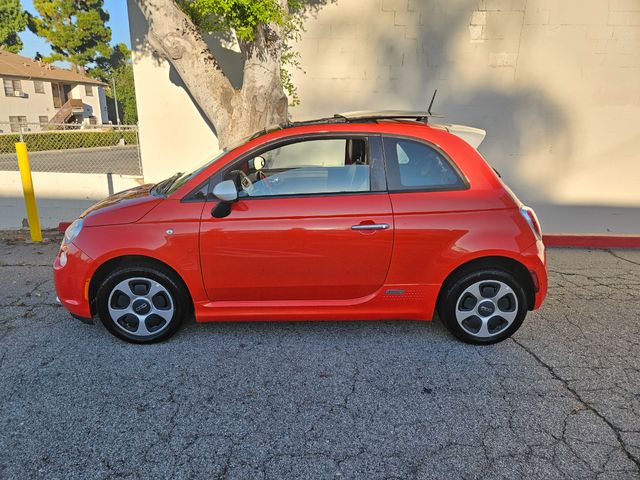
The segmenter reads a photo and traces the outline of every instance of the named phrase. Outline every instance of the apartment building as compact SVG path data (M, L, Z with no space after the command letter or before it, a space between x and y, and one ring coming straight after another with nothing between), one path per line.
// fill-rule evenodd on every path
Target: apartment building
M0 132L19 131L21 124L32 130L58 124L97 124L108 123L107 106L103 82L89 77L84 74L61 68L6 51L0 50Z

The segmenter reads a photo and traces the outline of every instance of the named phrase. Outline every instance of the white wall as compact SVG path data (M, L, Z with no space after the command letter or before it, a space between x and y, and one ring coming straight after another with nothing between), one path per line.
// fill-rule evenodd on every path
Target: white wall
M26 97L5 96L3 86L0 85L0 130L9 131L8 125L1 125L8 122L10 116L27 116L27 123L39 123L39 116L46 116L50 120L58 110L54 108L51 82L43 79L44 93L35 93L34 80L20 79L23 92L27 93ZM82 99L85 106L84 117L94 115L99 123L108 123L108 115L103 86L92 85L93 96L86 96L84 84L75 84L70 92L71 98ZM12 77L0 77L2 79Z
M91 96L86 95L85 84L75 84L71 90L71 98L78 99L82 99L84 106L83 118L88 118L91 116L95 116L98 123L108 123L108 118L105 122L104 119L107 116L106 111L106 99L102 100L104 97L103 87L95 85L90 85L93 93Z
M171 74L169 64L144 51L139 50L133 52L135 74L134 79L138 107L142 107L144 114L139 116L139 141L144 144L142 163L145 180L155 182L172 175L178 171L188 171L210 159L218 149L217 139L211 129L201 117L196 106L191 100L178 77ZM145 33L140 28L146 28L145 19L131 0L129 6L129 16L131 28L132 44L139 46Z
M488 135L480 150L521 198L541 210L543 224L570 232L586 228L620 232L621 225L631 232L640 232L640 53L640 1L634 0L354 0L327 3L308 15L299 44L302 71L293 71L302 104L290 110L294 119L324 116L340 111L394 108L425 109L434 88L439 88L434 110L445 115L444 121L486 128ZM132 0L129 5L139 117L141 121L141 149L145 175L155 179L195 165L216 149L214 136L167 62L153 57L145 40L147 24ZM237 60L233 51L218 48L224 55L222 68L237 79ZM576 224L577 211L593 214L587 228Z
M21 83L22 91L26 93L28 97L9 97L5 96L3 85L0 85L0 123L9 122L9 116L27 116L27 122L39 123L39 116L47 116L49 119L55 115L56 109L54 108L51 87L51 83L47 81L43 81L44 89L44 93L35 93L34 81L30 80L21 79ZM4 130L8 131L8 125L0 125L0 130ZM13 77L0 77L9 79Z
M56 228L60 222L73 220L91 205L113 193L137 186L143 183L142 178L120 175L37 172L32 172L32 177L39 215L42 228ZM0 228L7 229L15 229L22 228L26 213L20 177L20 173L11 171L0 171Z

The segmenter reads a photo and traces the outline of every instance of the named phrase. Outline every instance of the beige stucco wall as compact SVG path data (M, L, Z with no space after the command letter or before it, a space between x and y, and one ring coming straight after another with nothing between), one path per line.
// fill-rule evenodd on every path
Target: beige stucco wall
M571 206L595 207L612 215L637 215L640 201L640 0L336 0L309 14L298 47L303 71L293 72L302 103L290 112L295 119L328 115L338 111L393 108L424 109L434 88L439 89L434 110L444 114L442 121L466 124L486 129L489 135L480 149L522 199L552 213L563 212L571 222ZM129 4L141 131L141 146L145 176L153 180L196 165L215 150L215 137L166 61L153 58L145 41L146 24L131 0ZM218 49L225 54L223 67L237 77L236 52Z

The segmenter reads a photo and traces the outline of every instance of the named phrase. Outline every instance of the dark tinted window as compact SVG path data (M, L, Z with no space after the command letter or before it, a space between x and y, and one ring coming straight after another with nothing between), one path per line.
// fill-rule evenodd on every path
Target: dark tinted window
M429 190L463 188L465 184L459 175L450 163L438 150L426 144L416 141L400 138L384 137L384 147L387 164L389 190L393 191L412 190Z

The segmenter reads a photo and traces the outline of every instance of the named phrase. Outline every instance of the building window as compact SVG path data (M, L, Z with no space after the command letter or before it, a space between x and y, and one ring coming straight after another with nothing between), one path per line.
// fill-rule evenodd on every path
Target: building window
M26 126L27 122L27 120L25 116L9 116L9 119L11 132L18 133L21 131L21 126Z
M4 79L3 84L4 82L4 88L5 96L14 96L16 91L22 91L21 85L21 81L19 80Z
M97 124L97 120L95 116L91 116L90 115L89 120L90 125L95 125Z
M93 90L91 85L85 85L85 92L86 96L93 96Z
M41 128L45 128L47 125L49 121L48 117L46 116L39 116L39 120L40 126Z
M34 83L34 89L35 93L43 94L45 93L44 89L44 85L43 81L35 80Z

